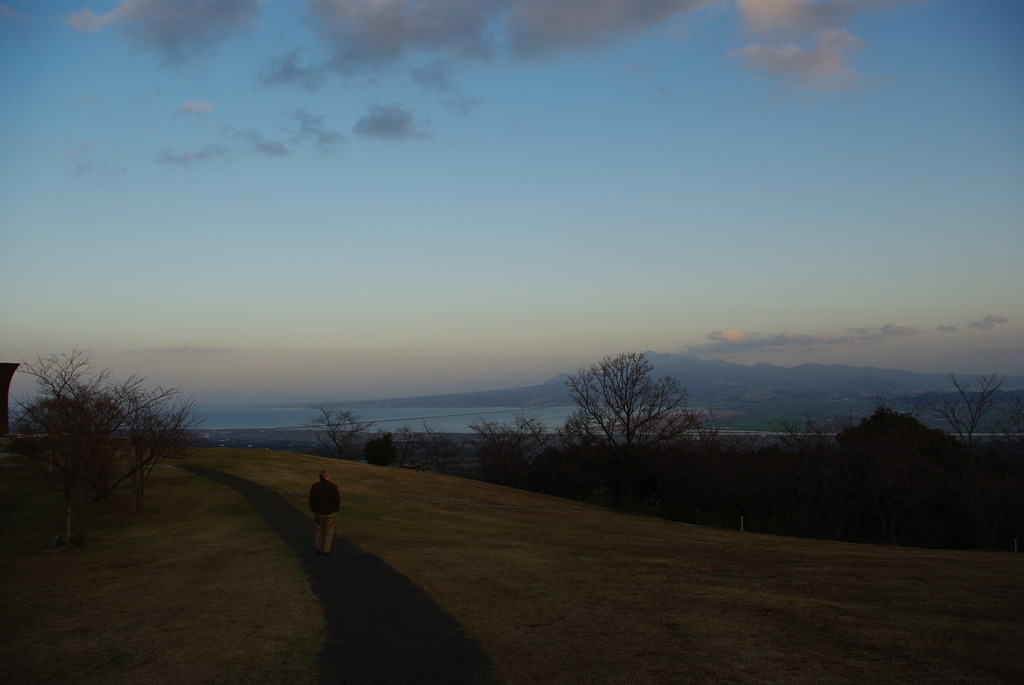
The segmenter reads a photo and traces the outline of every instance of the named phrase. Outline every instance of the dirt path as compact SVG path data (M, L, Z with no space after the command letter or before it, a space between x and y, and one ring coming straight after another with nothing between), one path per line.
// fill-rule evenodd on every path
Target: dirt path
M453 617L447 613L423 590L375 556L365 552L352 543L336 536L329 557L318 556L314 550L312 519L297 509L276 491L227 473L195 465L179 465L181 469L206 477L236 490L246 497L271 527L294 552L314 591L324 607L327 625L327 636L318 657L317 669L319 682L354 684L423 684L442 683L449 685L494 683L489 659L481 647L464 633Z

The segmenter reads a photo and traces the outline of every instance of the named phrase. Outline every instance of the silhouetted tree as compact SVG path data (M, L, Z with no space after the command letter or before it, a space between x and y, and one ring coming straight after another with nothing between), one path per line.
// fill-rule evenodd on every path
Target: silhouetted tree
M341 459L357 460L367 430L374 424L370 421L364 421L352 411L322 406L318 408L318 414L309 422L315 437L321 448L327 455Z
M478 419L468 426L475 434L474 445L477 451L482 478L486 481L513 487L522 487L526 482L530 466L535 456L544 450L553 440L553 435L547 431L541 419L535 416L529 417L519 413L510 421L498 421Z
M198 405L192 398L184 399L178 396L176 391L167 392L159 389L151 392L143 392L132 398L132 406L127 425L128 451L133 498L132 511L137 514L142 512L143 494L150 475L156 466L168 460L183 458L198 437L196 429L201 421L198 412Z
M986 416L996 407L999 390L1006 379L993 374L979 377L976 390L971 382L958 379L954 374L950 374L950 379L957 393L951 398L941 398L933 406L933 412L946 423L952 433L956 435L970 455L977 454L977 443L979 430L983 427Z
M396 431L397 438L395 442L396 446L399 467L405 467L416 449L418 444L414 431L409 425L402 425Z
M999 416L996 426L996 430L1004 442L1010 447L1007 454L1012 454L1014 459L1024 461L1024 397L1019 392L1006 395L1005 400L999 408Z
M632 510L641 464L659 447L676 439L696 425L695 414L687 409L687 392L677 380L669 376L656 379L652 376L653 366L642 353L631 352L607 357L568 376L566 384L577 409L565 424L564 431L574 441L604 451L611 459L610 464L614 471L618 502L627 510Z
M845 540L856 513L856 475L850 463L842 458L835 440L835 434L849 427L850 421L845 417L807 417L803 422L780 420L773 423L782 446L793 455L795 478L787 506L791 508L791 519L796 527L795 534L806 536L822 535L828 539Z
M908 414L898 412L883 404L878 406L870 417L837 433L836 440L843 452L839 457L849 464L856 499L867 529L876 531L876 535L865 534L876 541L899 543L904 523L913 518L931 518L924 527L939 528L946 524L935 513L931 505L942 499L941 493L960 448L955 439L938 429L930 429Z
M429 469L444 474L452 474L459 464L464 447L462 442L443 432L437 427L431 426L424 422L422 426L424 431L418 435L418 444L424 460L425 466Z
M990 455L986 456L981 449L980 438L986 419L997 406L998 392L1006 379L994 374L978 378L977 385L959 380L954 374L949 375L956 392L953 398L941 398L934 406L934 413L942 419L964 447L957 481L964 507L970 514L981 531L986 547L994 547L996 532L1010 510L1019 490L1008 465Z
M394 442L391 433L382 431L375 437L367 441L364 446L364 454L367 463L380 466L392 466L398 455L398 449Z

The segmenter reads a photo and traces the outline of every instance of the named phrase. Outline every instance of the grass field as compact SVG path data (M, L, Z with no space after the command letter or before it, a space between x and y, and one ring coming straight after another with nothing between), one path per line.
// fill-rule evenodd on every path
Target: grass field
M327 463L344 493L338 533L379 556L426 589L482 643L506 683L1024 683L1024 556L998 553L935 551L832 543L685 526L455 478L268 451L210 449L195 455L194 461L279 489L300 508L317 471ZM2 469L2 585L5 620L0 623L0 679L4 682L309 682L322 627L317 606L294 559L235 492L176 469L161 469L153 478L144 515L126 518L128 503L116 497L93 508L85 547L47 550L47 542L60 528L59 496L14 479L10 469Z

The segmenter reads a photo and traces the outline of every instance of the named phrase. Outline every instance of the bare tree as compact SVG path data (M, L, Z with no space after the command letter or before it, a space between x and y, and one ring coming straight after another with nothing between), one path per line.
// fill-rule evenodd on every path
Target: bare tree
M829 538L840 540L846 536L856 511L856 474L850 462L842 458L835 439L836 434L850 427L852 423L848 417L806 417L803 421L775 420L772 425L782 446L793 455L794 467L790 489L793 499L788 505L791 509L794 526L800 526L796 517L810 515L799 534L808 535L817 527Z
M1009 394L999 410L1000 415L997 425L997 429L1006 443L1013 446L1018 459L1024 459L1024 397L1019 394Z
M180 395L177 389L145 390L142 379L134 375L121 382L113 382L111 370L95 371L87 356L76 350L69 354L49 356L24 365L25 372L36 377L36 397L18 403L15 421L24 435L14 444L23 464L43 478L64 497L65 528L68 541L83 542L85 533L84 508L87 503L108 497L121 482L131 478L136 484L137 506L141 506L141 492L153 465L177 453L191 437L190 429L195 423L195 405L190 402L179 403L176 410L169 409ZM77 513L77 527L72 531L73 517Z
M1019 485L996 460L984 458L980 445L980 433L985 427L985 419L995 408L998 401L998 392L1006 379L993 374L979 377L976 389L971 382L962 382L953 374L949 375L956 392L954 399L942 399L934 405L934 413L942 419L964 447L960 475L958 482L962 500L983 533L988 547L994 547L996 532L1019 495Z
M192 398L186 399L179 396L177 390L165 390L159 388L155 391L142 392L133 398L133 405L128 424L129 455L129 475L133 493L132 510L135 515L142 512L143 492L154 467L167 460L183 458L197 438L196 429L201 421L198 412L198 405Z
M420 448L427 468L443 474L451 474L459 464L459 459L464 449L463 443L450 435L442 432L440 428L431 426L424 422L422 426L423 432L417 436Z
M679 438L698 424L698 418L687 406L687 393L677 379L667 376L657 379L652 376L653 366L643 353L632 352L607 357L568 376L566 383L577 410L566 422L565 432L580 443L594 446L605 452L620 469L621 503L627 510L632 510L639 464L654 450Z
M373 421L364 421L350 410L327 407L318 407L319 414L313 418L310 422L315 438L328 455L341 459L355 460L359 458L360 450L366 433L373 425Z
M475 442L483 478L490 482L521 488L527 478L529 466L535 457L551 444L555 438L546 428L540 417L518 414L510 421L501 421L478 419L468 426L476 435Z
M398 467L402 468L406 466L417 445L416 435L410 425L404 424L395 431L397 437L396 444L398 460Z
M995 407L998 397L998 392L1006 379L993 374L979 377L976 390L970 381L962 382L951 372L950 379L956 391L956 397L951 399L942 399L934 405L933 412L946 423L951 432L955 434L969 453L976 452L978 431L983 427L984 419Z

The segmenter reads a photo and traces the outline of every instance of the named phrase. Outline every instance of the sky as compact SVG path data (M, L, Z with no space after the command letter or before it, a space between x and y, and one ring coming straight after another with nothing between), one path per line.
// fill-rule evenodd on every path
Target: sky
M743 364L845 364L964 374L1024 374L1024 4L1016 0L97 0L0 0L0 361L20 362L80 349L97 365L210 401L306 401L395 397L533 385L621 351L686 353ZM18 373L11 395L30 391L31 378Z

